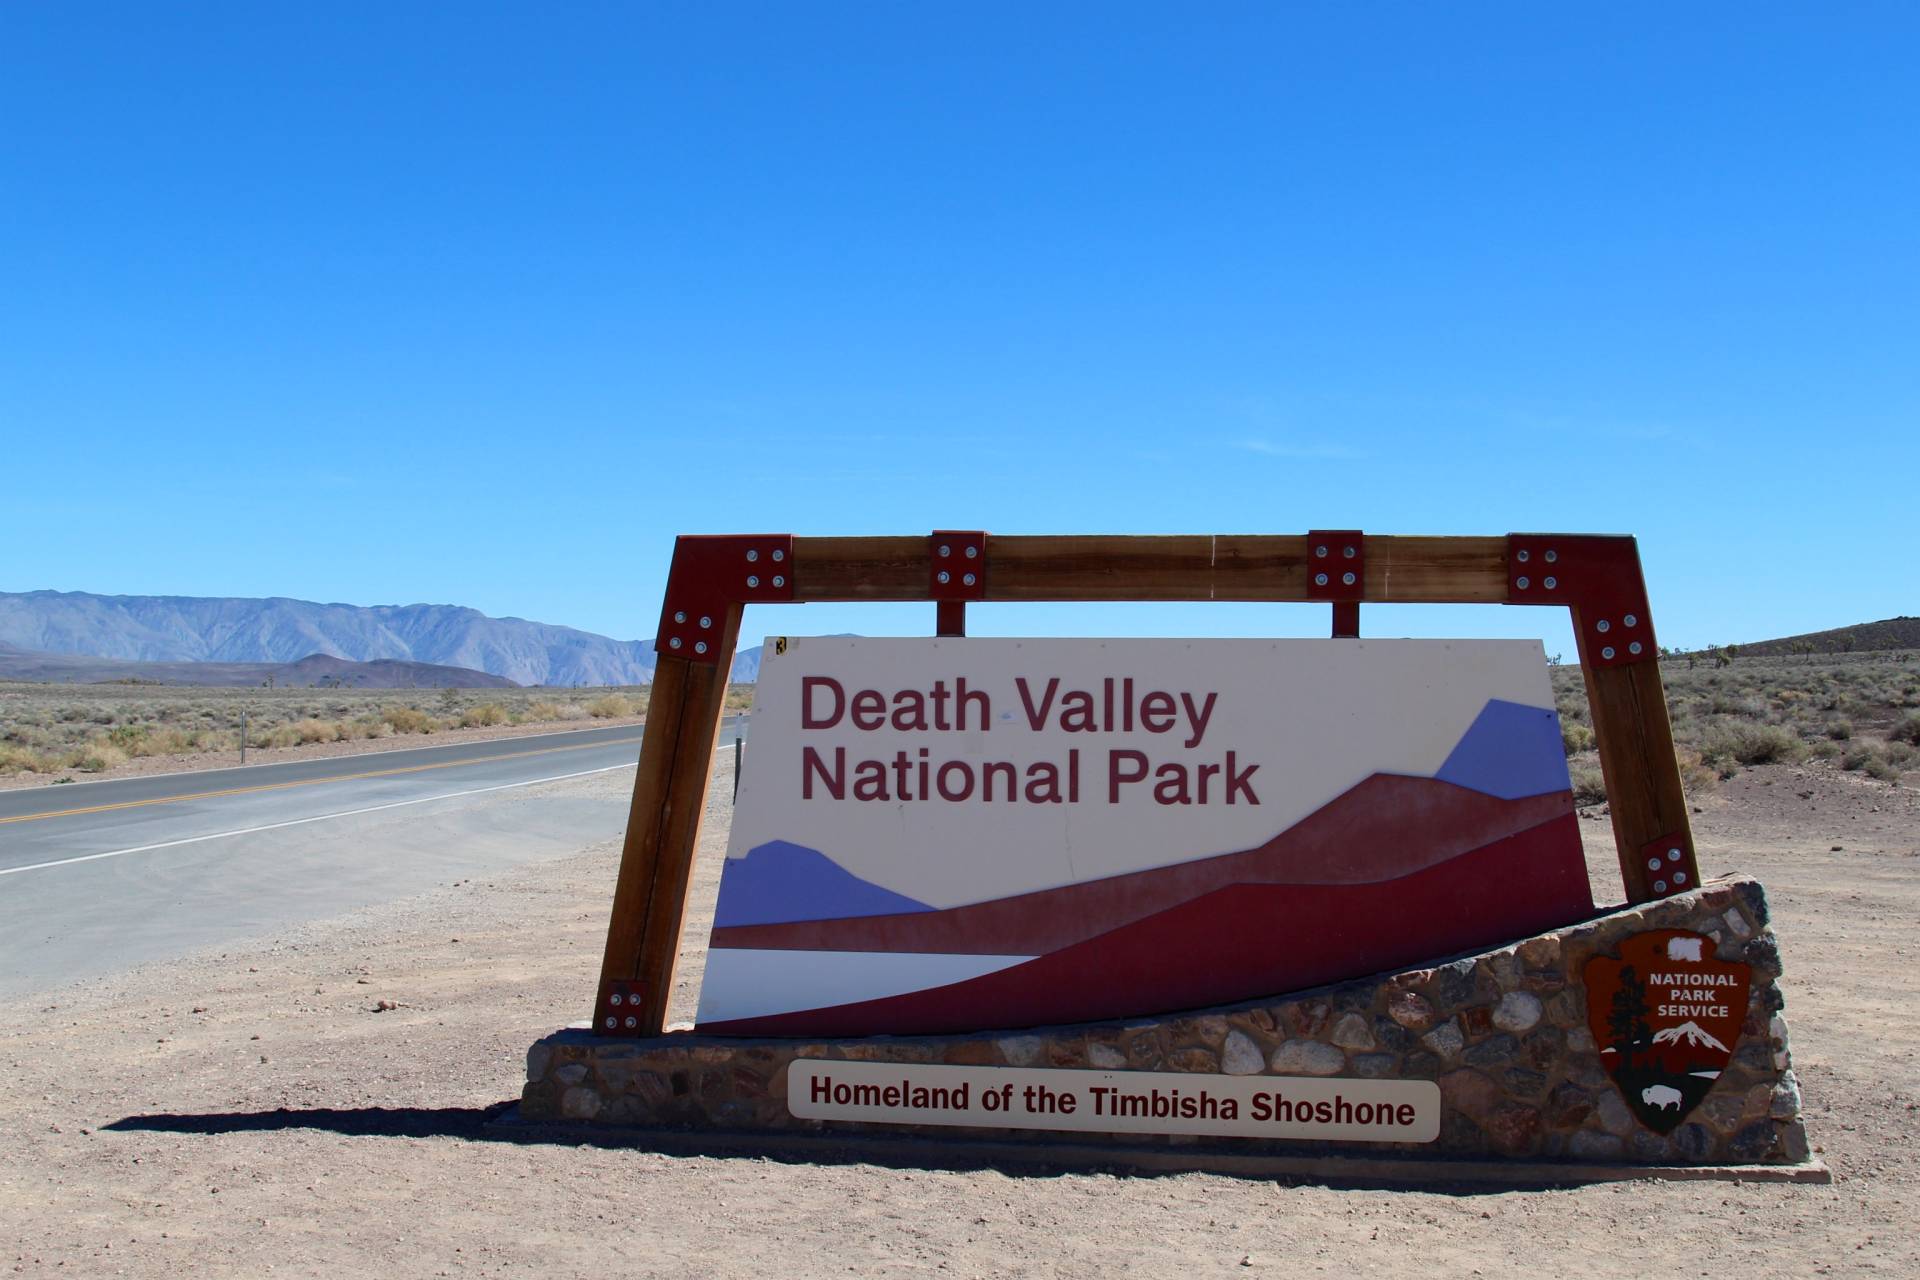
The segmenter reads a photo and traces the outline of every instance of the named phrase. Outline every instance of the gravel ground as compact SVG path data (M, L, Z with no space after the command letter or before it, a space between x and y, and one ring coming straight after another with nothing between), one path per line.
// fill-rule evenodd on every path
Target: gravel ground
M1771 889L1787 965L1788 1015L1814 1143L1835 1172L1832 1186L1637 1182L1572 1190L1467 1193L1339 1190L1199 1174L1132 1179L1093 1174L1034 1176L663 1155L631 1149L511 1140L484 1121L519 1091L524 1050L538 1036L587 1011L618 851L608 844L493 879L477 880L286 934L0 1005L0 1266L31 1275L341 1276L1014 1274L1056 1276L1355 1273L1799 1276L1803 1274L1920 1274L1915 1208L1920 1035L1908 1017L1920 992L1920 958L1910 928L1920 908L1920 794L1819 767L1747 771L1706 801L1696 819L1705 872L1757 874ZM703 938L732 776L721 753L690 936ZM1605 821L1583 822L1599 884L1616 883ZM679 1016L690 1013L698 949L678 982ZM623 787L619 774L564 786Z

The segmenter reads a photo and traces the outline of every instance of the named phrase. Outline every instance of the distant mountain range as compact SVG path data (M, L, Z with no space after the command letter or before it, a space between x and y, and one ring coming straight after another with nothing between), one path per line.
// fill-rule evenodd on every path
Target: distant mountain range
M446 605L360 606L279 598L211 598L168 596L105 596L81 592L32 591L20 593L0 592L0 644L45 655L80 655L137 662L248 664L288 664L317 655L360 663L387 659L483 672L523 685L632 685L650 683L656 660L652 641L621 641L571 628L511 618L493 618L470 608ZM737 654L731 678L745 682L757 679L760 649L755 643Z
M505 677L459 667L386 659L357 662L316 653L292 663L148 662L32 651L0 643L0 680L74 684L129 683L218 687L336 687L362 689L518 687Z

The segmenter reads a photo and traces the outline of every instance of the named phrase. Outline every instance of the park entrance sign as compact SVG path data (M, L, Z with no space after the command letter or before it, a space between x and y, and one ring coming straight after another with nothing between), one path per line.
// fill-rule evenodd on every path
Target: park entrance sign
M702 986L699 1027L722 1034L859 1035L951 1032L1155 1014L1294 990L1502 941L1587 917L1591 902L1556 714L1539 643L1519 641L870 639L830 637L769 642L756 695L751 762L742 780Z
M524 1117L867 1142L1014 1141L1028 1151L1157 1150L1159 1169L1246 1156L1321 1161L1328 1151L1585 1162L1625 1175L1665 1164L1808 1167L1764 892L1752 881L1701 883L1666 710L1647 595L1632 539L1556 533L1474 538L1377 537L1340 529L1279 536L1007 537L952 530L905 538L685 537L677 542L657 639L658 660L592 1021L541 1040L530 1054ZM786 637L767 646L692 1030L665 1030L726 684L745 606L811 601L934 602L935 637ZM1360 606L1365 602L1554 605L1570 611L1626 902L1595 908L1545 659L1538 642L1361 639ZM1315 601L1332 607L1332 637L1312 640L968 639L967 604L986 601Z

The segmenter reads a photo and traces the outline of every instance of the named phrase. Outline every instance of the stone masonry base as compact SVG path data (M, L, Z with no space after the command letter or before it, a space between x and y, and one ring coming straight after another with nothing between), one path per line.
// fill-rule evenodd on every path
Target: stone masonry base
M1435 1156L1652 1165L1799 1165L1810 1159L1778 983L1782 963L1760 883L1730 879L1426 969L1376 976L1280 997L1153 1018L962 1035L814 1041L724 1038L677 1032L651 1039L602 1038L581 1027L556 1032L532 1046L520 1111L523 1120L758 1133L875 1133L989 1137L1045 1144L1068 1136L1002 1129L921 1128L796 1119L786 1108L786 1069L795 1058L874 1062L1435 1080L1444 1104L1439 1140L1428 1144L1294 1143L1247 1138L1208 1139L1210 1146L1249 1153ZM1586 1023L1583 965L1633 934L1672 927L1713 937L1720 958L1753 966L1748 1013L1731 1062L1686 1122L1665 1138L1640 1125L1608 1077ZM1127 1134L1112 1141L1176 1147L1196 1143L1193 1137ZM1100 1144L1102 1135L1073 1134L1075 1145Z

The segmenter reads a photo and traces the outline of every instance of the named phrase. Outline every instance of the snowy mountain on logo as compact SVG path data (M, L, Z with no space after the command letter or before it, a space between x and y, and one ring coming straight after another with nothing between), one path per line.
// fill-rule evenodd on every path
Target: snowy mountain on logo
M1654 1046L1669 1045L1680 1047L1699 1047L1722 1053L1729 1052L1726 1045L1692 1021L1688 1021L1677 1026L1657 1031L1651 1039Z

